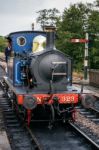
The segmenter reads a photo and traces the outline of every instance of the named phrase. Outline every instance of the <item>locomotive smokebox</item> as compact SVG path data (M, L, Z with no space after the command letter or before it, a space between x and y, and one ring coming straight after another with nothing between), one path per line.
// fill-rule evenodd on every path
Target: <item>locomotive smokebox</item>
M55 49L55 42L54 44L55 38L55 32L56 28L53 26L44 26L44 30L46 33L47 42L46 45L46 50L49 51L47 50L51 50Z
M48 50L41 54L37 57L32 58L31 64L30 67L31 74L32 78L35 83L34 90L50 91L52 85L54 91L65 91L66 89L67 80L68 78L70 79L69 83L71 83L71 59L68 57L67 57L61 52L57 50L55 50L51 49L53 50ZM52 84L51 83L52 81Z

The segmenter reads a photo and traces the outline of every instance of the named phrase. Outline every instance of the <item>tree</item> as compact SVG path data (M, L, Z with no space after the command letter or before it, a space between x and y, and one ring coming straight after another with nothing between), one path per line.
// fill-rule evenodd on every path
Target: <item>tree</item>
M59 40L57 40L57 48L62 50L64 52L72 57L74 61L74 65L75 69L81 70L83 66L84 52L84 44L78 43L72 43L71 44L70 39L75 38L85 38L85 34L84 29L86 17L86 13L88 13L87 7L84 4L80 3L78 4L71 5L69 9L66 8L63 13L62 18L61 24L57 27L58 29L57 33L58 31Z
M81 3L76 3L78 4L71 5L69 9L65 8L65 9L62 16L62 20L59 25L58 23L57 29L58 29L57 33L59 38L56 43L58 49L62 50L64 52L72 57L74 61L74 65L75 69L80 70L82 69L83 65L84 57L84 53L85 45L80 43L70 43L70 39L73 38L85 38L85 32L92 33L99 33L99 11L96 7L95 9L95 5L90 3L85 4ZM97 43L96 41L92 44L95 46L90 49L92 50L89 50L90 68L99 68L98 62L99 58L98 59L99 53L98 55L99 40ZM96 46L96 45L98 45L97 49ZM92 61L93 60L95 61Z
M57 21L61 18L58 16L59 12L58 9L54 8L52 9L44 9L37 12L39 15L37 18L37 24L38 22L44 31L44 26L47 25L56 25Z
M48 18L49 24L50 24L55 26L57 21L61 18L57 15L59 14L59 10L55 8L52 9L49 9L48 11L49 17Z
M99 35L96 33L99 33L99 8L98 10L99 6L99 0L95 0L97 1L93 4L93 8L92 6L91 12L89 16L88 21L89 29L88 27L89 37L89 41L90 39L89 44L89 56L90 64L90 68L94 69L98 69L97 68L99 69L99 50L98 51L99 47Z
M43 29L45 28L43 28L45 24L46 26L48 23L48 10L46 9L44 9L37 12L38 14L39 12L39 15L37 19L37 23L39 23Z

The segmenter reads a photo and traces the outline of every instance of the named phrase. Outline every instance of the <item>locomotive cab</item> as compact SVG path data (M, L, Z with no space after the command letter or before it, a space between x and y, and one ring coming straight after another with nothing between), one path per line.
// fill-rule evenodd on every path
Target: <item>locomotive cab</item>
M36 54L36 50L37 52L39 47L39 51L40 51L44 49L42 43L38 48L39 42L40 44L39 40L41 36L43 39L47 39L44 37L46 37L46 33L45 32L35 31L19 31L21 32L17 32L9 34L10 39L11 37L12 43L12 47L13 55L14 57L9 59L9 63L7 63L11 65L11 61L12 63L12 67L10 70L8 66L8 73L9 71L8 76L10 80L11 78L11 82L12 82L14 86L21 86L25 84L23 83L27 81L23 78L25 78L25 74L24 70L25 66L29 65L30 60L29 55L33 54L32 49ZM12 74L12 77L9 75ZM37 40L38 38L38 42ZM40 49L41 47L41 50Z

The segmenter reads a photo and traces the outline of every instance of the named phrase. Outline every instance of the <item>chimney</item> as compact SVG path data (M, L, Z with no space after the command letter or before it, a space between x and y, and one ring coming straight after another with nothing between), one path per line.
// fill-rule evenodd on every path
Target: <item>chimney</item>
M53 26L44 26L44 30L46 33L46 38L47 38L46 42L47 40L46 45L46 50L51 50L55 49L55 29L57 29Z

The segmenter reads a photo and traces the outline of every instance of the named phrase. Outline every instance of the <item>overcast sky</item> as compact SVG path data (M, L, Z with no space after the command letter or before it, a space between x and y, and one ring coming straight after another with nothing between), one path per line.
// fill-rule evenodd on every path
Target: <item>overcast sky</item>
M56 8L60 10L61 12L65 9L64 8L71 6L69 5L74 3L81 2L85 2L83 3L89 2L93 2L94 0L62 0L0 0L0 35L7 35L8 33L20 30L30 30L31 28L31 23L34 22L35 22L35 18L37 17L37 13L36 12L43 9Z

